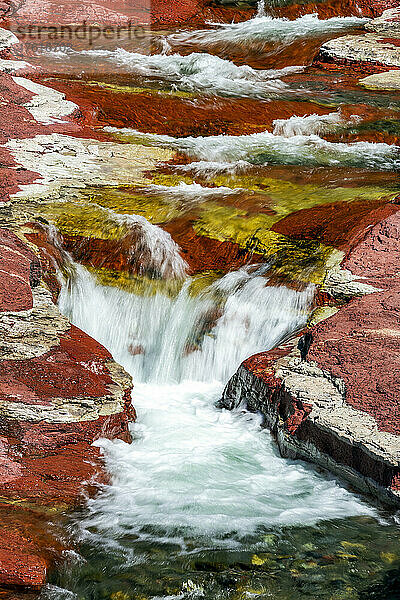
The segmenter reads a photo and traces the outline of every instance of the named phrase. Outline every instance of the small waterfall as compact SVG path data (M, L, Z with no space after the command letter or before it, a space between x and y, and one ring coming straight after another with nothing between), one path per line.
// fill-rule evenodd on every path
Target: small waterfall
M100 440L98 444L104 449L108 467L113 477L112 484L88 504L87 516L76 524L82 539L123 551L125 536L134 545L138 543L172 543L188 551L194 547L240 548L247 538L275 525L315 522L319 520L366 513L369 509L335 482L315 473L300 462L290 463L279 456L268 432L260 428L260 417L239 411L220 411L215 408L224 384L243 359L256 352L270 348L289 332L305 323L314 291L312 285L302 293L283 287L270 287L264 275L265 267L244 268L226 275L199 293L194 293L192 280L188 278L177 295L172 298L161 293L138 295L98 284L83 266L76 265L74 277L64 284L60 298L60 308L77 325L102 342L134 377L133 402L138 413L138 420L132 428L134 440L131 446L119 441Z
M90 272L76 264L75 273L68 286L64 286L60 298L60 308L74 322L108 347L115 357L133 374L135 381L148 382L179 382L185 379L189 380L226 382L243 360L252 354L272 347L287 333L305 323L314 292L314 287L310 286L302 293L285 287L271 287L264 275L265 267L254 268L244 268L226 275L197 295L191 289L192 279L187 279L177 296L172 298L162 293L139 296L116 288L99 286Z
M313 114L303 117L293 116L288 119L276 119L273 123L274 127L273 134L285 137L290 137L302 135L308 136L312 135L316 135L320 136L326 133L337 130L340 127L345 128L352 124L357 123L360 119L356 117L352 117L350 121L346 121L339 111L323 115Z
M293 43L294 41L320 37L330 33L334 34L343 31L362 26L369 19L354 17L334 17L327 19L320 19L317 14L305 14L293 20L285 18L275 18L265 14L265 2L261 0L258 3L258 11L255 17L246 21L240 21L236 23L210 23L210 29L184 31L170 35L168 39L171 44L200 45L204 48L208 48L216 44L223 44L224 48L235 46L248 47L256 43L260 44L259 49L264 49L266 44L272 43L280 45Z
M303 67L286 67L282 69L274 69L258 70L246 65L238 66L231 61L205 52L193 52L184 56L178 53L145 55L140 53L127 51L123 47L112 51L106 50L90 50L79 53L72 51L67 52L64 58L75 57L80 54L89 59L104 60L130 73L134 76L148 78L152 81L158 80L172 84L174 89L207 95L219 95L237 97L266 98L273 94L277 94L288 87L280 78L295 72L301 71ZM173 41L168 37L168 43Z
M257 9L256 18L262 18L266 16L265 4L265 0L258 0L257 5Z
M215 408L224 385L245 358L276 345L284 336L306 323L314 293L313 285L302 291L268 285L265 266L243 268L202 287L196 279L187 277L178 249L159 227L152 229L135 217L107 216L134 229L140 225L140 237L146 248L146 260L159 265L155 273L138 272L152 279L142 295L99 284L84 267L76 265L60 293L60 308L73 322L102 343L134 377L133 401L139 420L132 426L133 442L130 446L121 441L100 440L113 483L88 502L86 515L77 525L84 539L114 549L126 544L135 551L135 545L153 549L155 544L172 544L190 553L193 549L228 548L241 550L275 525L301 524L372 512L336 482L298 462L281 459L268 431L262 429L260 417L240 410L230 412ZM319 166L335 165L390 169L400 164L398 150L385 144L344 144L328 142L314 133L338 124L338 116L318 118L313 115L289 124L275 123L280 132L265 132L248 135L177 138L109 127L104 129L134 143L163 146L182 152L197 163L179 166L183 169L234 172L251 164L273 164ZM70 51L65 58L101 59L135 77L188 93L264 99L290 90L282 78L303 68L290 66L277 70L260 70L205 52L173 53L164 43L164 53L149 56L119 48L115 50ZM322 21L315 15L306 15L294 21L263 16L261 2L257 17L245 23L217 25L208 30L180 32L167 38L168 44L224 45L278 44L283 46L301 39L339 32L361 24L363 20L338 18ZM210 191L194 184L177 186L168 193L180 201L197 202ZM177 285L172 293L164 293L152 284L173 279ZM225 187L220 193L234 193Z

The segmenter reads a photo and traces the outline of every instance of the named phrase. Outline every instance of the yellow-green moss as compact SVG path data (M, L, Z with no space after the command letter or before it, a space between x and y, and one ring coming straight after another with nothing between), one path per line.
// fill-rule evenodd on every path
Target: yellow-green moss
M88 267L88 270L94 275L96 279L101 285L117 287L125 291L142 296L153 296L160 293L172 298L178 295L183 285L183 281L174 279L163 280L159 279L151 279L147 277L141 277L132 274L126 271L118 271L109 269Z
M157 195L148 195L133 193L122 190L109 188L87 193L87 201L91 203L95 203L112 210L120 214L132 214L141 215L154 224L164 223L180 216L179 203L172 198L167 198Z
M206 271L198 275L193 277L190 283L188 288L188 292L192 297L196 297L204 292L216 281L224 274L220 271L212 271Z
M195 181L193 178L187 175L173 174L159 173L155 172L152 177L152 183L155 185L161 185L171 187L177 186L181 183L191 184Z
M329 318L338 312L339 309L333 306L323 306L315 308L308 321L308 326L313 326L324 320Z
M90 80L86 85L99 87L104 88L111 92L118 93L143 94L169 96L181 98L192 98L196 95L190 92L181 91L177 90L165 90L153 88L148 88L138 87L126 85L116 84Z
M111 214L107 214L107 210L95 205L76 202L60 202L58 203L47 203L37 206L35 211L37 215L44 217L51 222L56 225L57 229L63 234L74 236L93 237L99 239L122 239L129 231L129 227L123 223L118 223Z
M266 252L269 248L272 253L283 236L268 230L276 220L275 216L261 214L248 216L248 213L244 210L227 206L223 206L209 201L207 205L202 207L201 213L194 226L196 233L202 235L221 241L231 241L239 245L244 248L249 246L249 242L253 244L252 250L258 252L262 247ZM253 242L248 241L252 238L254 238Z
M325 187L313 184L299 184L288 181L254 175L239 176L235 175L219 175L212 180L215 185L236 188L244 188L266 194L270 199L269 207L275 211L279 219L291 213L302 209L309 208L327 203L340 202L350 202L356 200L376 200L382 197L392 198L398 191L395 186L381 187L373 186L353 187Z

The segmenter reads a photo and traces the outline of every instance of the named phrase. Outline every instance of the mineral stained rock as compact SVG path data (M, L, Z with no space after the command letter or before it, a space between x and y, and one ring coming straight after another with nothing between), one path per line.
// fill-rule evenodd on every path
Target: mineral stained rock
M387 10L386 10L378 17L366 23L365 28L369 31L371 31L389 38L398 38L400 35L400 8L392 8Z
M0 363L0 509L10 513L2 517L0 553L0 586L16 586L39 588L45 582L47 570L62 549L50 531L49 522L67 507L75 506L80 500L85 484L88 494L105 478L98 449L91 445L99 437L119 438L131 442L128 424L135 417L130 398L131 379L100 344L69 323L53 302L51 294L41 281L42 269L40 259L22 240L9 230L0 229L0 330L1 334Z
M274 350L254 356L243 363L227 385L220 405L229 409L242 403L252 410L259 410L265 415L266 423L276 436L282 455L306 459L325 467L344 478L363 491L395 505L400 504L400 419L398 399L400 391L397 375L400 346L400 318L398 308L400 292L398 245L400 238L400 212L396 212L372 227L347 256L342 266L356 277L362 277L362 283L373 287L368 290L360 288L359 295L338 311L312 328L313 342L306 362L301 362L295 340Z
M319 56L320 60L324 62L335 62L339 61L350 64L362 64L366 66L398 68L400 65L400 47L390 39L389 40L383 36L373 33L368 33L364 35L349 35L338 38L325 43L321 48Z
M340 62L354 66L358 68L371 69L381 71L383 67L396 68L400 66L400 50L398 39L400 32L400 8L394 7L384 11L380 16L366 23L365 27L368 33L361 35L348 35L328 41L321 48L317 60L322 62L331 63Z
M67 510L81 502L86 494L94 493L99 484L107 480L99 449L91 445L100 437L119 438L127 442L131 440L128 425L135 417L131 401L131 379L100 344L69 323L55 304L59 286L56 279L53 259L57 251L35 227L17 225L10 217L11 196L27 188L45 193L54 177L69 173L68 166L77 160L95 170L101 159L90 151L96 144L95 140L80 141L66 135L58 137L54 130L58 128L68 132L77 132L78 124L64 120L77 106L65 99L63 94L19 77L13 77L6 71L21 66L2 58L0 116L2 116L0 185L2 205L0 235L0 527L0 586L38 590L45 583L48 570L60 558L67 542L60 543L59 527ZM27 153L32 170L13 158L11 149L3 145L10 140L11 147ZM8 32L0 29L0 46L4 48L18 41ZM53 165L39 172L41 149ZM35 136L47 144L41 146Z

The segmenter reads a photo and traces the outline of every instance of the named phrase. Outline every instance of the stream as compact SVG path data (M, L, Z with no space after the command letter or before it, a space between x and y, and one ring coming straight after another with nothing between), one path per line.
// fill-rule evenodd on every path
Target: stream
M364 203L398 193L400 154L393 141L400 128L400 106L396 95L363 90L345 73L328 73L309 66L317 48L327 39L358 30L366 22L359 15L321 19L315 13L290 21L270 16L261 4L257 16L243 23L209 24L206 28L155 32L147 49L129 40L108 48L46 47L34 59L46 69L48 85L90 100L93 111L103 119L102 131L115 141L175 151L174 161L156 167L147 185L69 190L61 212L53 220L73 257L61 280L60 309L73 323L102 343L134 378L133 403L139 418L131 427L133 442L99 440L112 481L73 516L68 529L77 546L42 593L42 600L246 599L303 600L394 600L400 597L400 537L397 516L371 504L334 478L305 463L282 458L260 416L240 409L231 412L215 408L226 383L246 357L269 349L306 324L312 310L315 291L336 248L329 240L295 241L271 229L277 221L300 209L331 203ZM104 262L77 257L72 249L87 231L124 248L128 239L133 275L121 275L104 249ZM245 254L231 254L234 246Z

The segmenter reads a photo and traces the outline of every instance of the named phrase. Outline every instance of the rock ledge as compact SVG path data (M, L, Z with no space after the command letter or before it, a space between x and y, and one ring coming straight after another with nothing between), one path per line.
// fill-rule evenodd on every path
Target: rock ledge
M400 296L400 274L397 249L400 238L400 212L396 212L373 227L350 253L343 264L354 276L363 277L363 283L372 286L371 293L365 288L345 306L328 318L313 327L313 341L307 362L301 362L296 339L276 349L253 356L244 362L226 386L220 406L230 409L241 405L264 414L267 425L276 437L282 455L311 461L349 481L354 487L389 504L400 506L400 444L399 383L395 374L400 350L400 317L398 309L398 300ZM335 281L342 285L337 275L328 281L331 288Z

